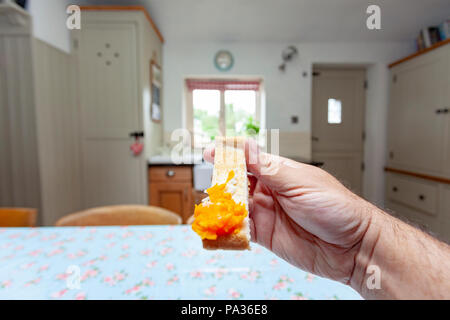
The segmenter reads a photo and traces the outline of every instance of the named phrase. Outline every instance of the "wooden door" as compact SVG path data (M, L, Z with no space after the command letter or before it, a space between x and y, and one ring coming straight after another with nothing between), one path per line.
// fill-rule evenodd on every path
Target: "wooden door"
M363 148L364 108L365 99L364 94L365 71L358 69L345 69L315 68L314 72L313 87L312 132L312 157L314 161L324 162L323 168L335 176L342 182L358 194L362 194L362 170Z
M146 168L144 156L134 156L129 149L133 139L128 135L134 131L143 130L138 103L137 64L137 34L136 25L132 23L113 23L94 21L86 21L78 34L78 56L82 131L82 154L84 203L85 207L118 204L144 204L146 199L145 191L142 187L146 176L145 172Z
M389 141L388 159L390 165L415 171L421 171L439 175L442 171L444 166L443 160L444 144L449 140L445 136L445 114L436 112L449 104L448 98L449 78L450 72L448 51L442 51L438 50L402 64L392 69L390 110L389 111Z

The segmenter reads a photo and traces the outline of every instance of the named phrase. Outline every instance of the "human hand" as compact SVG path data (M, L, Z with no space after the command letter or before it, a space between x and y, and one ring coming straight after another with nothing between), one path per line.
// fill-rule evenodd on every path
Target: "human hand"
M259 243L290 263L302 269L318 275L349 284L355 267L355 261L371 219L371 205L351 192L332 176L322 169L258 151L256 143L252 140L248 140L245 147L250 184L249 214L251 222L251 231L252 241ZM213 163L214 149L205 150L204 158Z

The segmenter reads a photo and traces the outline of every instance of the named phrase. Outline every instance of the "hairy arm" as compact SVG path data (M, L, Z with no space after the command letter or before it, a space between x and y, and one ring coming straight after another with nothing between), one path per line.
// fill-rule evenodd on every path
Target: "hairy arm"
M362 240L360 249L355 259L355 267L349 284L365 298L370 299L450 299L450 247L446 244L437 240L425 233L389 215L368 203L364 203L361 210L370 214L370 225ZM374 278L379 270L380 277L379 288L376 288L377 284Z
M391 216L354 194L328 173L321 169L276 156L258 152L258 147L254 141L248 141L246 145L247 167L251 175L249 209L252 231L252 240L267 248L291 264L309 272L350 285L364 297L370 299L450 299L450 247L419 230ZM210 150L205 153L205 159L211 161L214 156L214 151Z

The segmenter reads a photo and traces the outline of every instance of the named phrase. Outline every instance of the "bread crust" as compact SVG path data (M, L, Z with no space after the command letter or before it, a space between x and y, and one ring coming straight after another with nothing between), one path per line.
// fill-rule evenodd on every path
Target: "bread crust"
M244 149L245 139L241 137L216 137L216 146L213 179L212 184L221 183L225 180L230 170L234 170L238 182L241 189L237 192L237 196L245 205L248 213L248 184ZM202 239L203 249L212 250L222 249L225 250L250 250L250 234L249 217L247 216L244 220L239 232L235 234L231 234L222 236L218 236L216 240Z
M202 240L203 248L209 250L215 250L219 249L226 250L250 250L250 237L247 231L247 226L243 226L239 233L220 236L215 240L211 240L205 239Z

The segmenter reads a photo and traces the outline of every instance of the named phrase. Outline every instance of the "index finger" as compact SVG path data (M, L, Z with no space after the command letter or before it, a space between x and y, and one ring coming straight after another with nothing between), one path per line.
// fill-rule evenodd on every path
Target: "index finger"
M263 153L259 151L259 147L255 140L251 139L245 139L243 146L245 155L247 170L251 173L258 177L261 175L261 163L265 163L270 158L275 156L270 155ZM203 156L205 160L211 163L214 163L215 151L215 147L212 146L205 149Z

